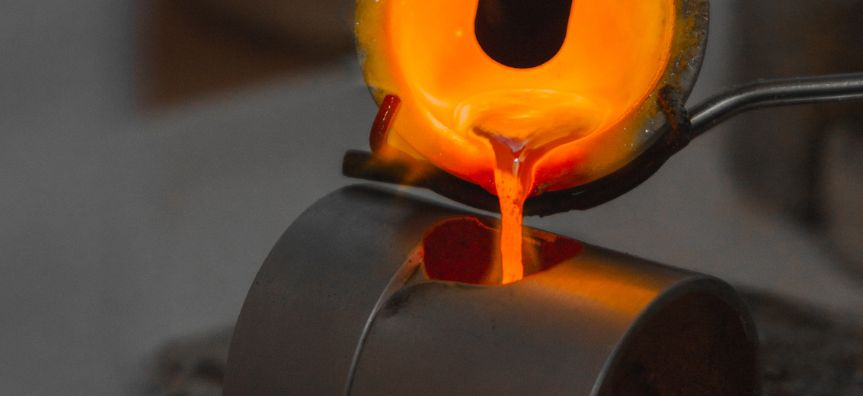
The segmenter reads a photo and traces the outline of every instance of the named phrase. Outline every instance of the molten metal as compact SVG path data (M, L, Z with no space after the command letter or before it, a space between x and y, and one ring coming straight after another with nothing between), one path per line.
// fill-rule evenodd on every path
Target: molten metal
M655 92L670 60L677 25L675 0L642 0L553 2L555 7L569 7L568 20L544 30L542 22L555 23L548 15L560 15L543 2L519 0L443 0L432 1L359 0L357 34L364 59L365 78L382 108L372 134L373 151L383 156L405 154L424 159L461 178L476 183L499 197L502 222L500 245L503 284L522 279L522 209L527 197L547 191L568 188L587 183L615 171L637 154L644 139L638 126L648 114L640 110ZM506 54L506 42L512 42L514 54ZM527 21L525 15L546 19ZM523 54L533 48L542 54Z

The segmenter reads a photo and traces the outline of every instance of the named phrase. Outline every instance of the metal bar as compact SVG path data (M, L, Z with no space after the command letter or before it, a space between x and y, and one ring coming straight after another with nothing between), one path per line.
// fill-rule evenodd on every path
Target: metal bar
M699 136L710 129L732 117L747 111L763 108L792 105L863 100L863 73L854 73L790 79L761 81L739 87L730 91L716 96L694 107L691 111L691 132L693 137Z

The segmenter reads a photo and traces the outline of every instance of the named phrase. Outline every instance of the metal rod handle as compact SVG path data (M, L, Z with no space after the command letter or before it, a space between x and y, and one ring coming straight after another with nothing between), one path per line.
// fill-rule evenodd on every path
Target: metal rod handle
M739 87L713 97L691 109L691 132L693 137L699 136L710 129L732 117L747 111L762 108L802 104L863 100L863 73L854 73L789 79L761 81Z

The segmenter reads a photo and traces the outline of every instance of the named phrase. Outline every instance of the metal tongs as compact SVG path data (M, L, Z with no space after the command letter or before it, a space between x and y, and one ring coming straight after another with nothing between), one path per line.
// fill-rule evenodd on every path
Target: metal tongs
M863 100L863 73L759 81L735 88L715 96L689 109L678 103L666 103L666 116L668 120L656 143L618 171L595 181L571 189L548 192L530 198L525 204L524 215L544 216L575 210L586 210L610 201L637 187L651 176L673 155L688 145L690 141L732 117L751 110L783 106ZM464 204L483 210L498 211L498 199L477 185L458 178L424 161L411 158L384 160L364 151L350 151L345 154L343 162L343 175L367 180L425 188ZM660 99L670 100L671 96L660 93Z

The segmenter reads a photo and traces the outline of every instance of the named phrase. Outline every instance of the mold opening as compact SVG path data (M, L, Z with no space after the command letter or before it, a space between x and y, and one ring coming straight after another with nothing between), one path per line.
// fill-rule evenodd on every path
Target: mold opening
M427 279L440 281L455 282L478 285L501 285L502 275L498 242L500 238L499 230L494 226L486 223L476 217L467 216L448 219L434 225L428 230L423 238L420 252L423 272ZM582 250L582 244L578 241L542 231L525 228L523 240L523 260L526 277L549 269L578 255Z
M750 338L745 321L739 312L717 296L701 292L687 294L668 304L652 315L630 339L619 353L598 395L602 396L635 395L651 396L670 395L758 395L757 342Z

